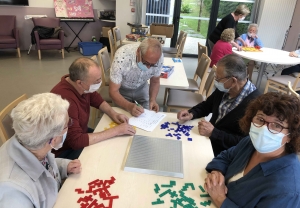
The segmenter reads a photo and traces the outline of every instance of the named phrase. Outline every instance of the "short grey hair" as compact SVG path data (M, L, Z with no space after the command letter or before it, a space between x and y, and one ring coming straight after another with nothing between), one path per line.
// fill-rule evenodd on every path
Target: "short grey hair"
M160 43L157 39L153 38L145 38L147 39L143 40L139 47L141 51L142 56L143 55L146 54L147 51L150 50L155 53L160 53L161 56L162 52L162 47Z
M92 66L98 66L98 63L91 59L86 57L81 57L79 58L78 58L73 62L69 68L69 75L70 79L74 82L78 80L80 80L85 81L88 76L88 69Z
M44 93L35 95L28 99L21 102L12 110L11 115L13 122L13 127L16 136L20 143L25 147L32 150L36 150L44 147L46 143L50 141L50 139L58 135L62 132L66 122L69 105L69 102L60 97L62 96L51 93Z
M248 30L253 27L257 28L256 29L256 32L258 32L258 24L252 23L250 25L249 23Z
M225 56L220 60L218 61L217 66L223 66L224 68L224 72L226 77L235 77L237 80L242 81L246 80L247 78L247 69L246 65L244 61L240 56L234 54L230 54Z

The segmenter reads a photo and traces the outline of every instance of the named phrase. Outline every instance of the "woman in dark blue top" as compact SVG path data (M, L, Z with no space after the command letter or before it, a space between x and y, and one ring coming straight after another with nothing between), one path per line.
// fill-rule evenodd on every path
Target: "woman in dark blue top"
M238 36L240 35L236 32L236 28L238 21L242 21L250 12L248 8L244 5L239 5L233 13L229 14L223 18L222 19L210 35L208 39L208 43L211 50L212 51L214 45L219 39L220 41L220 37L223 31L228 28L232 28L235 29L235 39L237 39L243 43L243 45L245 45L243 39ZM232 41L232 46L239 48L240 48L238 44Z
M250 137L246 137L236 146L222 152L207 165L206 169L209 173L205 181L205 188L211 197L217 207L228 207L232 208L239 207L260 207L265 208L272 207L300 207L300 164L296 153L300 153L300 101L295 96L270 92L259 97L251 102L247 108L244 116L240 121L240 127L245 132L249 132Z

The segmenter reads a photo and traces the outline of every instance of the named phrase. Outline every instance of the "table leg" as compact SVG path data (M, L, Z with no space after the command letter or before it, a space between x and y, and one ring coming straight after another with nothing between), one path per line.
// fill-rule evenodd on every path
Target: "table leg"
M260 69L259 67L259 72L257 78L256 84L256 88L259 89L261 84L262 77L266 68L267 64L268 63L261 62Z

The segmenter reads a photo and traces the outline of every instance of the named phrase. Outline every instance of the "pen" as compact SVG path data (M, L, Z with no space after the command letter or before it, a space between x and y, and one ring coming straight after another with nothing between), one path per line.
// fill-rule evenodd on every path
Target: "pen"
M134 100L134 101L137 106L141 106L138 102Z

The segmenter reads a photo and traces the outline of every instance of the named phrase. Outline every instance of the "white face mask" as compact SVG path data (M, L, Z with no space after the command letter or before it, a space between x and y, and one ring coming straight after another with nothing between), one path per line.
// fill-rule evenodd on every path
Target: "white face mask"
M249 32L247 33L248 37L252 37L252 33Z
M223 83L219 82L215 80L214 79L214 84L217 89L222 92L228 93L230 89L231 88L227 89L224 87L224 83L226 83L230 78L228 80Z
M62 142L55 147L52 146L50 142L50 145L51 147L56 150L60 149L62 147L67 135L67 131L61 136L63 137Z
M258 152L263 153L269 153L277 150L286 144L281 145L282 141L282 140L286 135L282 133L274 134L269 131L266 125L265 125L261 127L257 127L251 123L251 125L249 135L253 144L254 147Z
M100 87L102 83L102 80L100 83L96 84L90 85L89 90L84 90L84 93L92 93L98 90Z
M243 21L245 18L245 16L244 16L240 18L239 17L239 21Z

